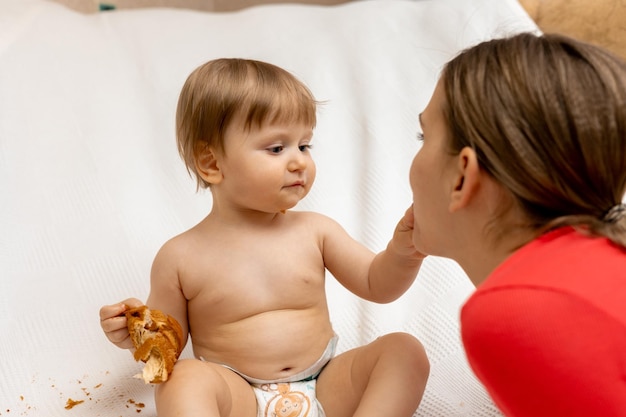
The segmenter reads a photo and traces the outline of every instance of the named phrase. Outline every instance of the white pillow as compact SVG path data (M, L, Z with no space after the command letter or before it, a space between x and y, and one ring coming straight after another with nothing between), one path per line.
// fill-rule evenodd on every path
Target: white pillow
M320 110L314 152L318 168L317 184L298 208L320 211L338 220L353 236L375 250L382 249L411 200L407 170L416 151L417 114L425 107L443 63L463 48L486 38L536 28L516 0L359 1L332 7L292 5L261 6L234 13L208 13L175 9L145 9L82 15L43 0L3 0L0 4L0 333L0 415L68 416L68 400L85 401L74 408L75 415L108 416L154 415L153 390L132 377L142 365L135 363L130 354L109 344L98 325L98 308L131 296L146 299L150 265L157 250L167 239L198 222L210 210L210 193L198 193L177 154L174 138L175 103L184 80L195 67L212 58L227 56L260 59L280 65L300 77L325 104ZM468 368L458 334L458 309L473 288L456 263L429 257L415 285L398 302L378 306L355 298L328 276L328 289L333 321L340 338L339 350L345 350L395 330L409 331L423 340L431 360L431 376L417 416L491 416L499 415Z

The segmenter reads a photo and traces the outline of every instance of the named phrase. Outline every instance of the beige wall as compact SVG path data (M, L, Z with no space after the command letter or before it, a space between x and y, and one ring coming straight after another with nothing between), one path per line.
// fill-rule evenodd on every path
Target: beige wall
M554 32L563 33L605 47L626 59L626 0L519 0L521 4L544 32ZM84 13L93 13L98 12L100 3L112 5L119 9L149 7L169 7L186 8L209 11L232 11L255 5L274 3L303 3L308 4L331 5L345 3L351 0L105 0L101 1L93 0L52 0Z
M543 31L561 33L602 46L626 59L626 0L519 0L529 14Z
M350 0L105 0L101 1L91 0L52 0L65 5L75 10L85 13L92 13L100 11L100 4L111 5L118 9L140 8L147 7L166 7L185 8L209 11L232 11L255 5L274 3L304 3L309 4L332 5L348 2Z

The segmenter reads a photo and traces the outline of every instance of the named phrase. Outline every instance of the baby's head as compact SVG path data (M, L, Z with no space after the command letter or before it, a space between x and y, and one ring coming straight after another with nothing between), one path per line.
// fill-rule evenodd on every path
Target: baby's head
M196 180L199 188L208 188L209 184L199 176L196 166L196 157L208 147L218 152L224 152L224 139L227 128L234 122L244 121L243 129L260 128L267 124L280 123L296 123L308 125L314 128L316 124L316 109L317 103L311 92L304 84L288 71L271 64L254 60L231 58L223 58L210 61L195 69L186 80L179 97L176 118L176 130L178 150L189 172Z

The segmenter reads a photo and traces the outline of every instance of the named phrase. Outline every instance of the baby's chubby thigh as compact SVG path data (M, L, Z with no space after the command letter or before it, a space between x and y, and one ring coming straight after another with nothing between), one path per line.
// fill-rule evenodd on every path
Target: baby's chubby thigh
M239 417L257 417L257 404L253 389L248 382L234 372L220 365L195 359L181 359L176 363L168 381L157 385L155 393L157 412L160 417L176 416L182 415L189 417L202 416Z
M328 415L341 416L353 416L358 409L358 415L376 416L380 415L409 416L413 414L421 400L429 374L430 366L424 347L415 337L409 334L399 332L381 336L368 344L345 352L332 359L324 369L318 378L317 385L317 397Z

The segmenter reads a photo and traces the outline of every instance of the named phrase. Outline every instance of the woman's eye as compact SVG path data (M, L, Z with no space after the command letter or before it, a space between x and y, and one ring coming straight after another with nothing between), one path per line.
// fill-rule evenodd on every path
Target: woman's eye
M424 136L423 132L417 132L417 140L421 142L422 141L424 141Z

